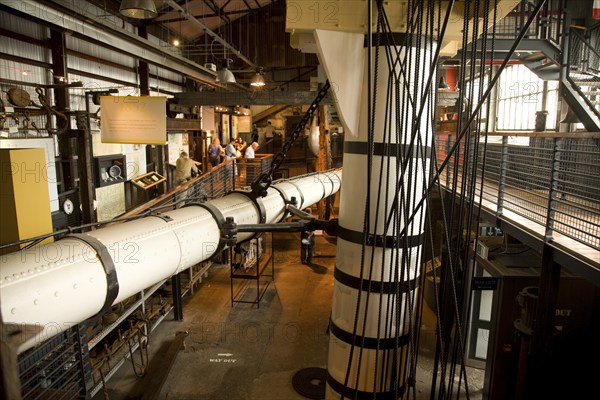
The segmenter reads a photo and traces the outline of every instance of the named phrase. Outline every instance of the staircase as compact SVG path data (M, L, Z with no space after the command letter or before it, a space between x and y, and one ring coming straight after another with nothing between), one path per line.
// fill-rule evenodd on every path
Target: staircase
M564 76L561 80L561 89L565 99L588 131L596 132L600 131L600 53L598 49L600 45L600 23L595 28L587 30L583 33L578 30L570 30L566 57L568 61L567 65L563 65Z
M559 0L548 0L546 6L539 14L535 22L519 45L514 55L517 59L543 80L559 81L561 94L570 108L589 132L600 132L600 24L582 29L572 27L568 5L563 9ZM522 0L518 7L502 21L503 32L496 35L496 49L495 56L502 58L510 48L533 7L535 2Z

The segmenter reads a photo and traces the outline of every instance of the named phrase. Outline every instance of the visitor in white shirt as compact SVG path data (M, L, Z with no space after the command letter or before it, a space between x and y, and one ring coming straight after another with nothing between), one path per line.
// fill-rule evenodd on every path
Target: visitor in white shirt
M259 144L257 142L253 142L251 145L246 148L244 157L247 159L251 159L255 158L255 151L259 148Z

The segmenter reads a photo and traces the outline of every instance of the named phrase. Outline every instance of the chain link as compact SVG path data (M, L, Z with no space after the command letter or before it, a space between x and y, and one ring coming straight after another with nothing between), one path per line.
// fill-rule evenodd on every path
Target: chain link
M255 182L251 184L252 191L255 196L265 197L268 189L272 182L274 173L278 171L286 157L293 144L302 133L305 127L312 119L320 103L328 93L330 86L329 80L327 80L311 104L301 120L296 126L294 130L284 144L282 149L283 150L274 155L270 168L268 172L260 175Z

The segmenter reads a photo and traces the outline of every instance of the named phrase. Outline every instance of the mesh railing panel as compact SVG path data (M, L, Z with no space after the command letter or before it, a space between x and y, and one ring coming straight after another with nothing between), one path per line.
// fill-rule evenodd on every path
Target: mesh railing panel
M479 149L479 158L482 162L479 162L477 166L477 175L476 196L480 193L483 200L494 203L498 200L498 196L501 168L502 147L497 145L488 145L486 151L484 151L485 145L483 142ZM483 180L483 187L481 187L482 177L485 176Z
M483 166L484 162L484 144L480 145L476 169L477 175L476 196L482 191L482 200L497 204L498 200L502 200L502 210L507 210L528 220L546 227L549 232L556 232L600 251L600 139L531 137L528 146L522 146L503 144L488 144L485 148L485 171ZM455 187L458 194L462 193L463 158L459 155L458 167L451 162L440 175L440 183L448 189ZM439 135L436 142L436 153L440 161L446 158L451 145L452 135ZM504 188L499 184L504 178ZM554 192L553 201L549 200Z
M551 220L554 230L579 241L588 244L596 249L600 249L600 139L582 139L580 140L564 140L559 157L556 181L556 205Z
M504 202L503 207L544 226L547 215L549 188L551 172L552 150L539 146L535 146L535 141L531 140L530 146L518 146L508 145L505 176L505 189L503 194Z
M37 347L31 349L20 355L18 360L22 396L23 400L30 400L41 399L45 400L62 399L72 399L85 398L85 380L84 376L88 374L90 368L85 368L86 373L82 369L81 354L79 344L77 326L56 336Z
M563 17L561 10L560 0L548 0L538 15L535 21L529 28L526 34L525 38L534 39L546 39L550 40L556 44L560 43L560 39ZM509 13L495 24L494 33L490 31L489 38L493 36L497 39L512 39L516 38L535 7L537 2L531 1L527 1L517 5L513 11Z

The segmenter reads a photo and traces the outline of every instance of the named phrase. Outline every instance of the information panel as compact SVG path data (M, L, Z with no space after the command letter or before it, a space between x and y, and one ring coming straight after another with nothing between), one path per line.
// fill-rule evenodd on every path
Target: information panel
M147 144L165 145L166 141L166 96L101 96L101 142L106 143Z

